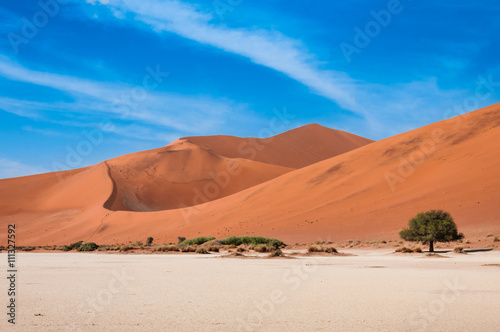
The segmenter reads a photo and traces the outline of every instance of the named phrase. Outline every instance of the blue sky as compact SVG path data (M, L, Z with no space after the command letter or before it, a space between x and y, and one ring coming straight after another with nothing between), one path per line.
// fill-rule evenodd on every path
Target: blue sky
M182 136L222 134L241 136L264 136L313 122L378 140L499 101L500 94L500 4L496 1L473 2L444 0L433 2L403 0L369 1L212 0L208 1L70 0L12 1L0 0L0 178L19 176L87 166L124 154L163 146Z

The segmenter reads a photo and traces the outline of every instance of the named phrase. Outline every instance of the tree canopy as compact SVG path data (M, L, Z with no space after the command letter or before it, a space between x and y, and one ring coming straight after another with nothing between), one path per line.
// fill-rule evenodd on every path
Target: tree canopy
M409 221L409 228L401 231L399 234L402 239L409 241L421 241L425 244L429 243L430 247L430 252L434 251L433 242L446 242L455 241L463 238L463 234L458 232L457 227L453 219L449 213L442 210L431 210L429 211L419 213Z

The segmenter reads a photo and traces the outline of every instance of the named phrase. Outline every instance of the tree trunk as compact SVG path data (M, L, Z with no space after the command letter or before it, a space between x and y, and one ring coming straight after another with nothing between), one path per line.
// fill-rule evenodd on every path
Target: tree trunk
M430 241L429 248L429 250L432 254L434 252L434 248L433 241Z

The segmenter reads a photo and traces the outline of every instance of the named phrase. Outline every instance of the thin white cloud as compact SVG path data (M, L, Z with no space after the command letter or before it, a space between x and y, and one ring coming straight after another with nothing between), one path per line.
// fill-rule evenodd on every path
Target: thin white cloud
M33 70L22 66L0 55L0 75L11 80L40 85L52 88L71 95L75 100L74 102L45 102L15 99L0 96L0 109L22 116L34 118L41 118L46 112L77 113L84 117L90 118L97 115L103 118L120 121L137 121L150 125L159 126L181 132L190 132L197 131L201 133L214 126L222 124L226 115L245 111L247 106L224 98L213 98L209 96L197 95L181 95L174 93L143 89L142 87L110 82L101 82L70 76ZM193 122L199 124L193 128ZM137 94L138 88L143 92ZM130 97L135 94L140 97Z
M0 158L0 179L24 176L37 174L49 172L50 171L38 166L33 166L24 164L17 161L3 158Z
M292 39L276 31L240 29L229 28L223 25L217 25L210 23L212 16L196 9L193 5L173 0L162 1L112 0L101 1L97 0L86 1L93 4L98 3L106 5L113 11L125 12L135 15L134 20L142 22L150 26L156 32L168 31L203 44L211 45L225 51L246 57L255 63L274 69L307 86L316 93L330 99L346 109L357 110L355 99L351 92L353 82L344 73L318 69L319 63L300 41ZM126 18L124 15L117 15L118 19Z
M169 32L197 42L215 47L224 51L246 57L256 64L262 65L280 72L310 88L313 92L333 101L343 108L362 116L364 120L364 132L374 138L386 137L404 130L412 129L430 122L442 119L442 115L457 99L461 100L467 97L466 91L439 89L435 78L428 78L421 81L409 82L390 85L383 85L355 80L345 73L336 71L322 69L315 57L302 42L288 37L276 31L268 31L260 29L231 28L225 25L213 23L213 16L203 12L194 5L175 0L158 1L122 0L86 0L90 3L104 5L112 11L118 11L128 15L116 15L116 19L128 19L132 23L141 22L157 33Z

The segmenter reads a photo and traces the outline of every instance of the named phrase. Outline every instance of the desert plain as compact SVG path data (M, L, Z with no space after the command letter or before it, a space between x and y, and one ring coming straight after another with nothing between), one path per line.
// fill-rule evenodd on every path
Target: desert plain
M239 258L222 258L226 253L216 253L208 255L188 254L130 254L122 255L103 253L22 253L17 255L19 269L18 322L12 330L29 331L319 331L496 331L499 325L500 291L500 252L496 250L460 254L444 250L437 256L430 257L425 254L399 254L390 249L347 249L342 251L347 256L301 256L293 259ZM6 261L6 253L1 253L0 260ZM1 320L2 331L8 322ZM2 279L3 290L7 285L6 279Z

